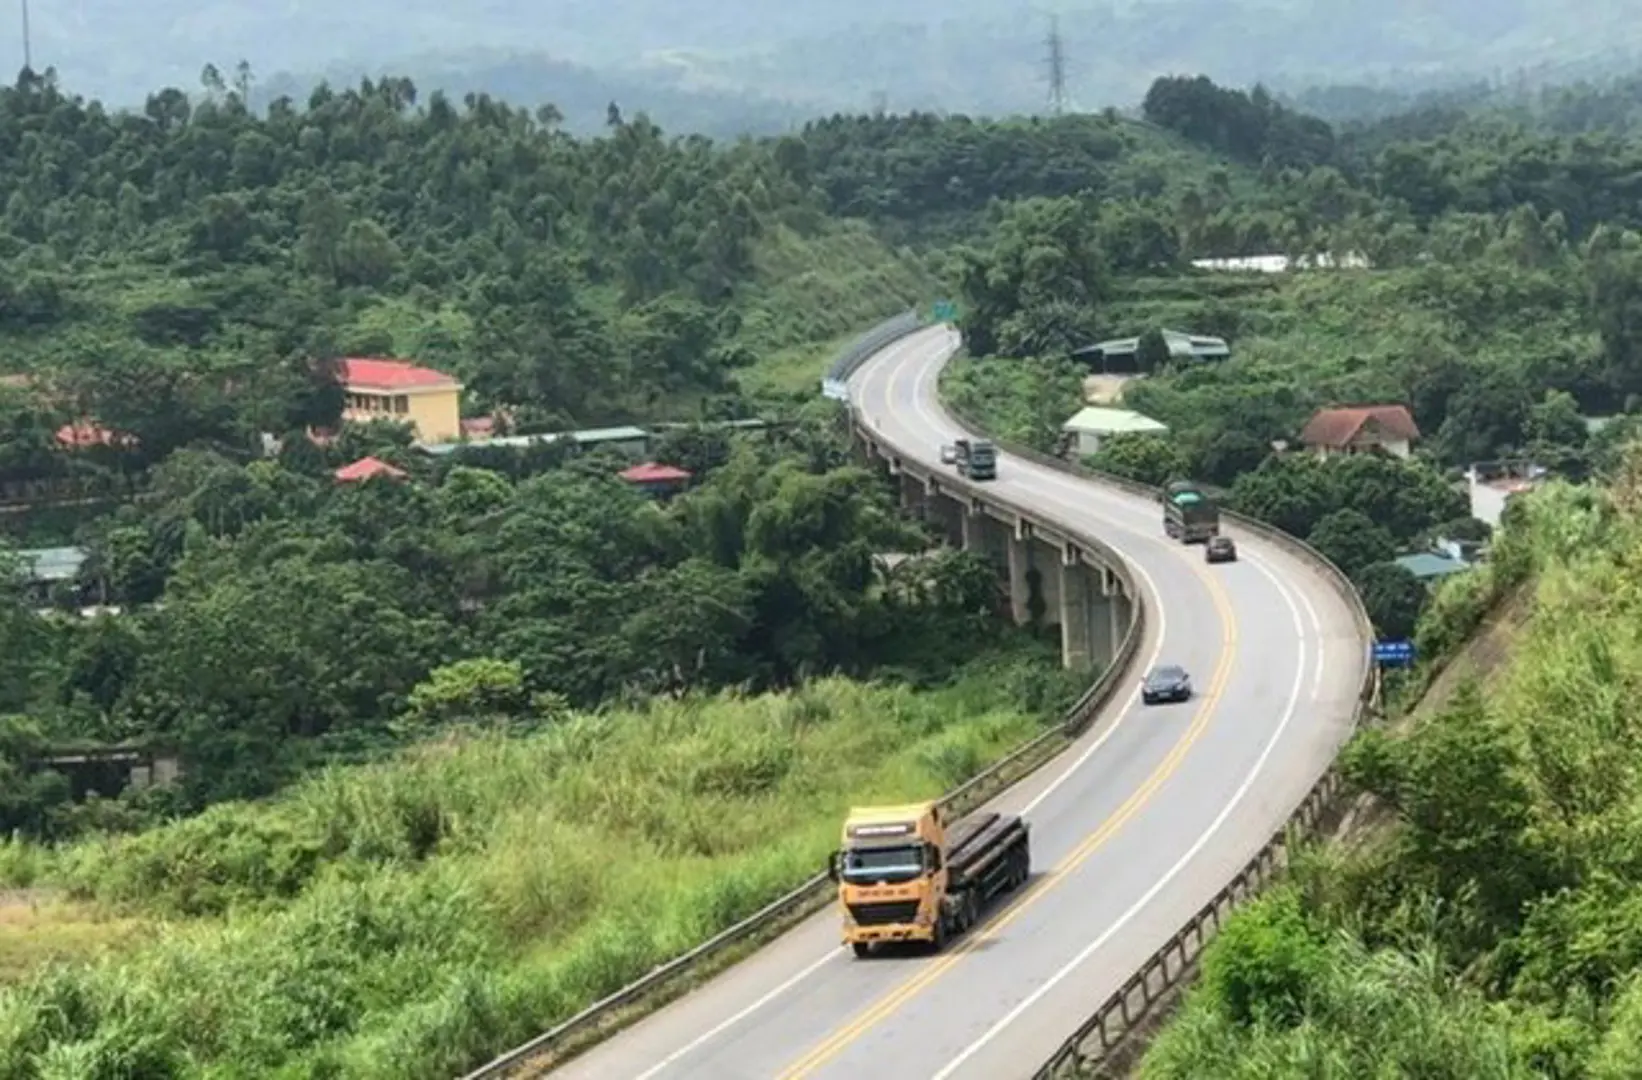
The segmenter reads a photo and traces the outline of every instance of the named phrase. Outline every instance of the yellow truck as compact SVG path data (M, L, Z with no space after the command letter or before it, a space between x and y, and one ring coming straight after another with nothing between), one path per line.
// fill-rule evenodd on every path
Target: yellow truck
M841 848L830 859L830 876L837 882L843 917L843 942L851 946L857 957L866 957L875 945L887 942L921 942L938 952L950 938L973 926L990 900L1025 883L1030 875L1029 824L1017 816L988 812L974 814L949 826L938 802L852 809L844 825Z

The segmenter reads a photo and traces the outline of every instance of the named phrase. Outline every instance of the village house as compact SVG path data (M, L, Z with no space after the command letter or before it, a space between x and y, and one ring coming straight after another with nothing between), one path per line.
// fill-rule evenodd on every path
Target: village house
M460 409L462 384L449 375L404 361L372 358L349 358L341 361L341 380L345 396L343 420L358 422L387 419L410 424L419 443L444 443L462 437Z
M1322 409L1313 415L1300 434L1299 441L1309 450L1323 458L1367 452L1382 453L1405 460L1412 455L1412 444L1421 436L1409 409L1401 405L1372 405Z
M402 470L373 456L367 456L338 469L333 474L336 481L343 483L355 483L381 477L397 480L405 480L408 474Z
M664 498L684 490L692 478L691 472L681 468L653 462L645 462L623 470L619 475L622 480L642 490L653 497Z
M1169 429L1162 423L1132 410L1091 406L1084 408L1062 425L1063 444L1078 457L1086 457L1097 453L1104 440L1116 435L1137 434L1166 434Z

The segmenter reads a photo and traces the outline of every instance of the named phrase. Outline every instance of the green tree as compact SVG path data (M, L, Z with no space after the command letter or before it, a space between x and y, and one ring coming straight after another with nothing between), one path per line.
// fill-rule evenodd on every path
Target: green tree
M1392 560L1364 564L1353 576L1378 637L1389 640L1407 640L1413 637L1427 597L1426 587L1409 571Z
M1187 474L1186 457L1169 436L1150 434L1120 434L1103 439L1096 453L1086 459L1088 465L1092 468L1144 484L1160 486Z
M521 717L529 703L523 669L517 661L502 661L487 657L476 657L436 667L408 693L402 723L411 730L418 732L434 731L457 723L480 724L506 723Z
M1095 214L1076 198L1028 200L1007 206L995 228L989 248L964 252L960 257L960 274L965 302L963 330L971 351L977 355L1035 356L1061 354L1088 343L1094 332L1097 309L1107 292L1108 266L1099 245Z
M1347 508L1332 511L1318 521L1307 537L1309 543L1349 576L1354 577L1374 564L1390 561L1396 555L1396 545L1392 534L1358 510Z
M1144 373L1160 372L1168 368L1172 361L1172 356L1168 343L1160 329L1152 328L1141 334L1138 340L1136 352L1136 361L1139 370Z

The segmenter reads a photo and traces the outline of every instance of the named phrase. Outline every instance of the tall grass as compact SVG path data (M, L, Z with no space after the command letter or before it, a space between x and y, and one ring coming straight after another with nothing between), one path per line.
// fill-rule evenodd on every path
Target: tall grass
M481 736L423 746L390 763L326 771L265 805L231 804L138 836L87 841L53 854L8 847L7 862L81 900L146 921L145 943L100 961L45 969L0 992L0 1078L59 1076L281 1076L445 1077L579 1009L749 913L818 870L851 802L929 797L951 787L1040 728L1042 721L1010 700L1031 661L1005 660L940 691L922 692L827 679L783 695L690 697L606 716L584 716L528 740Z

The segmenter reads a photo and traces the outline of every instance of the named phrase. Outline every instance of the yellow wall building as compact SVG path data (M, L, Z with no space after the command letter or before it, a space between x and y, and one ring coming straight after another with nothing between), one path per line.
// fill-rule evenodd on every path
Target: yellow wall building
M462 385L450 375L402 361L381 359L349 358L341 362L343 387L346 395L343 420L360 422L387 419L410 423L418 441L424 443L452 442L461 436L460 404Z

